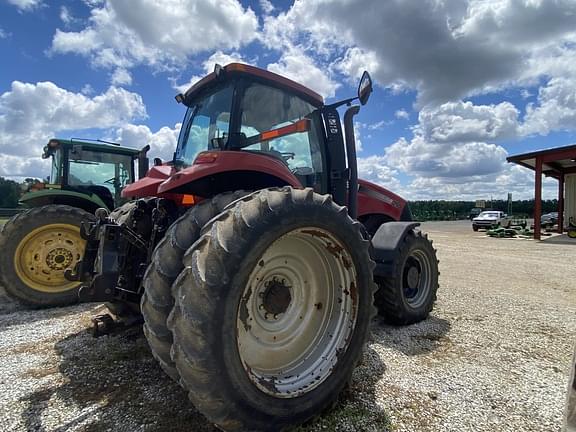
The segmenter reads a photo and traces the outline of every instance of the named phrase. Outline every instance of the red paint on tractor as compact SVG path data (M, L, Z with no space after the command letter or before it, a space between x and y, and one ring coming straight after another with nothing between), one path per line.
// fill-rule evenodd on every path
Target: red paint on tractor
M265 155L258 154L247 151L219 151L215 152L208 152L212 156L208 159L203 156L204 152L199 154L197 158L203 163L196 163L172 175L159 185L158 192L163 193L169 192L203 178L222 173L230 173L236 171L250 171L267 174L279 178L287 184L296 188L302 188L300 181L289 171L284 162L279 159Z
M397 221L400 220L403 210L407 203L403 198L384 188L368 181L359 179L358 206L358 216L373 214L385 214Z
M158 191L158 187L161 183L172 175L175 171L174 166L164 165L158 165L160 166L155 166L150 169L145 177L125 187L122 192L122 197L127 198L141 198L151 196L156 196Z

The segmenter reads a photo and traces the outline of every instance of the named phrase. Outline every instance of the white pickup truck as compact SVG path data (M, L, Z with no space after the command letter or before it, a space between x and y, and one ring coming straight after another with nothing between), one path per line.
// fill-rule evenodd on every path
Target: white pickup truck
M472 221L472 227L474 231L478 231L480 228L484 229L488 229L500 226L506 228L510 226L511 220L506 213L500 211L493 210L489 211L483 211L476 217Z

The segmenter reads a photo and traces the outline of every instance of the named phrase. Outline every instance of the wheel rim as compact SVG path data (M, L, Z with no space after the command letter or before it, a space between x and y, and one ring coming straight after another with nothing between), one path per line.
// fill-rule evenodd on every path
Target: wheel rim
M423 305L426 301L427 296L430 291L431 279L431 266L429 258L423 250L415 250L407 257L403 272L403 288L404 296L408 304L413 308L417 308Z
M244 368L252 383L266 394L281 398L296 397L311 391L325 381L332 371L342 354L346 352L354 331L358 308L358 293L356 271L350 255L341 242L328 232L317 228L304 228L288 232L269 246L251 273L239 305L237 316L237 347Z
M51 224L37 228L26 235L18 245L14 257L15 268L17 275L26 285L35 290L47 293L59 293L78 287L78 282L71 282L64 278L65 269L73 268L81 258L84 251L85 242L80 235L80 229L76 226L68 224Z

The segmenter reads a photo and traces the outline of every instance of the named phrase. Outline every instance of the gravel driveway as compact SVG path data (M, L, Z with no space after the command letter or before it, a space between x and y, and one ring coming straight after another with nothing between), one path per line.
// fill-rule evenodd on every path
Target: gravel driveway
M356 370L352 384L334 409L300 430L383 431L559 431L576 326L576 284L574 278L576 245L538 243L530 240L488 238L482 232L473 233L468 222L424 224L438 250L441 274L438 301L434 314L425 322L403 328L390 327L377 320L373 323L373 335L361 366ZM0 291L0 431L211 431L215 430L191 405L182 389L165 377L151 356L140 329L132 328L115 336L94 339L86 332L91 316L101 312L102 306L88 305L39 311L25 311L7 301Z

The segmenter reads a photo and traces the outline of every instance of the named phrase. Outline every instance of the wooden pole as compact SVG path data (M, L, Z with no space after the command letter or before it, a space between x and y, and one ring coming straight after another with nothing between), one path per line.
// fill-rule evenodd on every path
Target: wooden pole
M536 157L535 176L535 194L534 217L534 237L537 241L541 239L541 208L542 176L542 157Z

